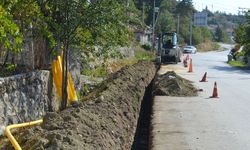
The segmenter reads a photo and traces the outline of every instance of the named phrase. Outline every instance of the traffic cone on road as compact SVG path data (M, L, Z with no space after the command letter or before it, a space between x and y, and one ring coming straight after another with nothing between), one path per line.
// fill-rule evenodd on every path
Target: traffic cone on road
M188 71L189 73L193 72L192 61L191 57L190 59L189 70Z
M207 82L206 77L207 79L207 73L206 71L203 77L201 81L200 79L200 82Z
M209 98L218 98L218 94L217 83L215 81L214 86L213 93L211 97Z

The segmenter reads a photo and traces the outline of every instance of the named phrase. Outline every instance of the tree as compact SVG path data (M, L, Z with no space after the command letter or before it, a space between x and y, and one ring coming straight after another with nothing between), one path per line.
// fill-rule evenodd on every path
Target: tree
M43 15L40 10L40 7L36 1L37 0L1 0L0 5L8 10L8 13L12 16L11 20L15 23L19 30L20 35L26 40L31 37L32 37L32 39L40 38L44 38L48 39L49 42L52 49L55 45L55 43L51 32L49 32L48 27L45 21L45 17ZM20 47L22 47L23 46L21 42ZM30 53L30 55L34 55L34 53ZM13 54L12 52L13 56L14 58L14 52Z
M215 41L220 42L228 42L229 40L229 38L226 32L222 30L222 28L218 25L215 31L215 38L214 36Z
M162 11L161 11L158 17L156 24L156 33L159 34L163 32L171 32L175 31L175 24L174 20L173 15L166 10Z
M240 26L236 29L236 42L238 42L242 45L244 45L244 46L243 50L245 51L245 55L248 56L250 55L250 17L249 13L250 15L250 9L247 14L246 12L246 23Z
M12 15L0 5L0 57L1 55L1 54L6 53L6 58L8 57L8 52L11 51L16 53L21 51L23 38L22 39L22 35L20 32L19 28L13 20ZM7 59L5 59L4 65L5 64Z
M76 35L76 31L79 26L83 23L83 11L85 10L87 2L86 0L78 0L80 1L73 0L69 0L61 1L59 0L49 1L43 0L45 1L40 1L41 9L44 15L47 19L47 23L49 26L49 30L53 33L58 45L62 45L63 49L62 74L63 81L62 79L62 97L61 110L65 109L67 105L68 101L68 93L67 88L68 84L68 55L70 46L73 41L73 39Z
M235 35L234 38L235 42L240 44L243 45L244 44L246 39L245 38L246 35L244 34L246 33L245 29L245 25L239 25L234 31Z
M112 56L112 55L117 52L113 50L115 47L128 45L129 38L130 36L128 30L128 18L125 12L126 7L122 4L118 2L115 0L107 0L103 1L94 1L88 6L84 15L84 19L83 23L81 27L83 33L87 33L89 34L87 35L91 37L90 41L89 39L85 39L85 43L84 44L93 51L92 46L98 46L100 49L98 56L102 55L105 57L103 58L108 58Z
M46 18L46 23L48 26L49 31L53 33L53 37L56 39L57 45L62 45L64 53L63 62L63 77L63 82L62 109L66 108L67 102L67 82L68 62L67 57L69 52L72 47L77 47L77 45L84 46L80 48L90 50L89 53L95 53L95 48L100 48L101 50L95 56L99 57L104 55L104 57L108 57L112 56L113 52L110 48L118 46L124 45L128 42L129 35L127 31L127 22L126 15L124 12L125 7L124 7L123 3L119 2L116 0L104 0L106 1L93 0L89 3L85 0L67 0L63 1L59 0L55 0L51 1L47 0L40 0L38 2L41 8L41 12Z
M180 16L185 16L192 17L192 16L195 11L194 7L193 6L192 0L183 0L177 4L176 8L176 12L180 14Z

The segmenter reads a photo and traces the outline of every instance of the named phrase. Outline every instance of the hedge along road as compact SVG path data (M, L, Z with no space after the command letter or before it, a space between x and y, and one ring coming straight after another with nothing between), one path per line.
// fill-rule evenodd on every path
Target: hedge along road
M193 73L187 73L187 69L183 68L182 64L176 65L163 66L159 72L162 73L171 70L176 70L177 73L183 77L192 81L199 88L204 90L200 92L198 97L187 97L183 98L179 97L172 97L156 96L154 100L152 123L152 131L151 135L152 139L152 150L159 150L171 149L178 150L186 149L219 150L243 150L250 149L250 108L249 110L250 102L249 94L250 80L250 71L234 68L226 64L228 51L218 52L198 53L191 56L193 60ZM212 94L214 83L216 80L217 82L219 98L209 98ZM199 82L204 74L207 71L208 79L207 77L208 82Z

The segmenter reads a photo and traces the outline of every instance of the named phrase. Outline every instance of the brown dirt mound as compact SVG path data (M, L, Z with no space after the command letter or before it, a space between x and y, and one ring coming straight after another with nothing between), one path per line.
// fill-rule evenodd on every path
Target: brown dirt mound
M44 122L41 126L21 131L20 134L16 135L18 141L24 150L59 150L63 149L67 150L72 149L72 150L111 149L122 149L126 150L131 149L134 137L142 99L146 88L154 77L156 70L155 65L151 62L140 62L132 66L123 68L112 76L101 85L97 92L93 92L87 99L90 99L81 103L75 108L70 108L58 113L48 113L44 118ZM2 147L5 150L12 149L9 144Z
M168 72L162 75L158 75L155 79L154 85L153 88L153 95L170 96L179 96L177 97L184 96L197 96L197 89L192 85L191 81L185 79L177 75L175 72L171 71L172 72Z

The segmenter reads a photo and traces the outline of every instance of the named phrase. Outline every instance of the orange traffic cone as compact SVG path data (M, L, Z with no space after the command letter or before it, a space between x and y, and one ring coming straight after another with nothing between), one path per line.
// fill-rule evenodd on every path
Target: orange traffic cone
M193 72L192 61L191 57L190 59L189 70L188 71L189 73Z
M207 77L207 73L206 71L203 77L201 81L200 79L200 82L207 82L206 77Z
M213 93L211 97L209 98L218 98L218 94L217 83L215 81L214 86Z

